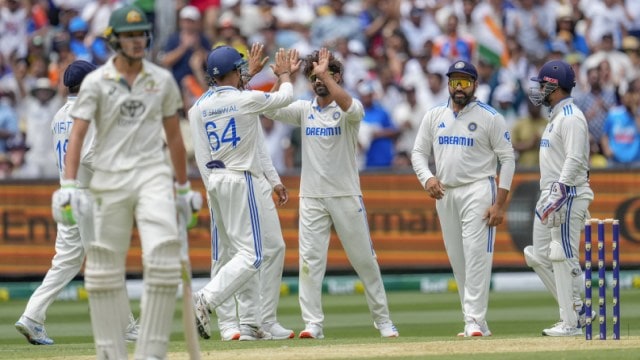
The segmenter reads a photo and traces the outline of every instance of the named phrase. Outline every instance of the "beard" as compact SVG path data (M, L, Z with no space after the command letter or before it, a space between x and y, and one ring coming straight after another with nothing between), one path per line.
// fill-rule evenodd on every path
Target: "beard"
M326 86L323 84L318 85L314 84L313 87L313 89L316 95L320 97L326 97L330 95L330 94Z
M474 93L468 94L462 91L455 91L450 93L452 99L455 104L462 106L466 106L473 98Z

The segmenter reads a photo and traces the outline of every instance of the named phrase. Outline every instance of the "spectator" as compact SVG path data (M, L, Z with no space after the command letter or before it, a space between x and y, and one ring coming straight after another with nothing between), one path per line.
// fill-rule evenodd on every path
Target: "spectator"
M629 56L625 53L617 50L617 47L614 46L613 35L609 33L603 36L596 51L590 55L585 60L585 64L589 64L596 63L600 64L604 61L608 61L610 69L610 79L607 80L613 87L617 87L624 82L629 81L634 78L637 70L633 68L633 65Z
M625 12L625 8L621 1L617 0L602 0L598 1L581 1L580 5L586 19L587 41L592 50L597 49L601 40L605 35L610 34L612 42L613 48L619 48L623 36L631 25L630 20Z
M506 22L505 31L508 36L516 37L524 49L528 56L541 58L545 57L547 50L545 44L551 36L555 29L550 10L543 2L532 0L520 0L516 7L506 11Z
M610 109L605 120L603 135L601 139L601 145L603 154L608 158L610 164L630 164L640 161L640 121L636 120L640 117L640 78L637 78L630 82L627 91L621 90L621 105Z
M8 151L8 140L16 136L18 132L18 117L12 106L12 93L2 90L0 93L0 155L7 155Z
M278 43L285 47L289 47L303 39L303 34L311 25L315 16L313 9L309 4L302 1L292 0L284 0L274 7L272 12L275 19L278 32Z
M587 77L588 91L575 94L575 103L583 112L587 120L590 134L596 141L602 137L604 126L604 122L608 110L616 105L616 96L612 89L602 87L603 80L601 76L601 71L598 65L591 64L591 67L587 69Z
M516 165L520 168L531 169L539 166L539 144L547 124L547 119L542 116L541 111L541 107L533 105L529 100L527 102L528 115L517 120L513 126L511 132L512 145L518 156L517 157Z
M375 90L372 82L366 81L358 85L358 94L364 108L363 126L366 128L369 135L366 148L366 159L365 166L367 169L376 168L386 168L391 167L395 155L394 144L396 139L401 132L395 127L388 112L374 98Z
M222 12L219 21L219 25L226 21L231 21L238 29L240 34L247 39L249 38L263 28L269 23L261 17L260 9L256 6L252 4L248 4L244 3L240 0L221 0Z
M24 58L27 54L27 50L28 38L27 29L28 11L22 1L16 0L6 0L0 8L0 52L5 59L18 58Z
M353 15L346 13L344 7L347 0L329 0L332 12L316 19L311 26L311 44L315 47L323 46L332 42L339 38L346 38L350 40L354 39L359 41L364 44L365 40L359 18Z
M184 77L190 75L194 75L189 62L194 53L204 53L205 57L211 47L210 43L201 31L201 15L197 8L193 6L187 5L180 10L179 17L178 31L170 35L168 41L159 57L160 64L170 69L177 83L181 84Z
M68 31L70 35L70 42L69 44L71 52L74 54L77 60L83 60L89 62L93 62L92 54L91 53L91 49L86 46L85 39L89 29L88 25L79 15L70 20Z
M433 16L423 8L414 6L410 10L407 16L403 17L400 22L400 26L409 42L411 54L417 54L421 51L424 44L427 40L433 40L442 33L441 31L437 26Z
M475 41L472 37L462 36L458 33L458 17L454 14L452 14L447 17L445 26L444 27L444 34L437 37L434 41L434 48L433 52L435 56L440 56L447 59L449 62L453 62L459 59L469 62L473 61L473 58L475 54Z
M410 164L409 154L411 153L420 124L425 113L428 110L423 103L417 101L416 90L413 86L403 87L404 100L394 107L392 114L395 127L401 132L397 140L396 149L398 153L403 152Z
M21 113L24 117L26 133L26 143L30 150L26 155L24 167L22 173L23 177L52 179L58 177L58 170L56 164L56 160L51 151L54 147L50 131L48 131L51 120L57 111L63 105L63 100L48 78L38 78L26 99L21 104L22 109Z

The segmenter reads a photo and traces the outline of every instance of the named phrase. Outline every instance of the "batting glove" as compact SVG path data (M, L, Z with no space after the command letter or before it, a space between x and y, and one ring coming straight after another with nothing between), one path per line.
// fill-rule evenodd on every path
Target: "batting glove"
M569 198L569 186L559 182L553 182L552 184L546 201L541 203L536 209L536 215L541 221L545 225L550 228L562 225L566 219L566 204Z
M55 221L60 224L69 226L77 224L73 209L74 200L77 196L77 188L74 180L61 180L61 187L54 192L52 196L52 214Z
M182 224L186 224L188 229L195 227L198 219L198 214L204 202L200 193L192 191L190 187L190 182L187 181L185 184L175 184L176 194L176 203L178 214L178 216L182 218Z

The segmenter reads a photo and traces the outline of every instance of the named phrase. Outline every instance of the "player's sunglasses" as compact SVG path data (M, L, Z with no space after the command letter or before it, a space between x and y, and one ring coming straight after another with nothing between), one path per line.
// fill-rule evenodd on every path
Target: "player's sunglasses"
M465 79L450 79L448 82L449 86L453 88L457 88L459 85L463 89L469 88L469 87L473 85L474 81L473 80Z
M310 82L315 82L317 80L317 76L314 74L313 74L308 77L308 78ZM333 76L334 74L334 72L330 71L328 72L330 76Z

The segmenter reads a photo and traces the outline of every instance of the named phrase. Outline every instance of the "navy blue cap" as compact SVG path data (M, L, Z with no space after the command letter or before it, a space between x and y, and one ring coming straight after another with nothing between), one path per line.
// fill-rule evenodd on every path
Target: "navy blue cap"
M460 73L465 74L471 76L475 81L477 78L477 71L474 65L470 63L463 60L459 60L450 66L448 71L446 75L449 77L455 73Z
M97 67L93 64L83 60L76 60L69 65L66 69L64 73L63 80L63 84L67 87L74 87L80 85L86 75L96 69Z
M234 48L226 45L215 47L209 54L207 60L207 74L212 78L216 78L221 77L234 70L238 69L247 61L243 59L243 55Z

